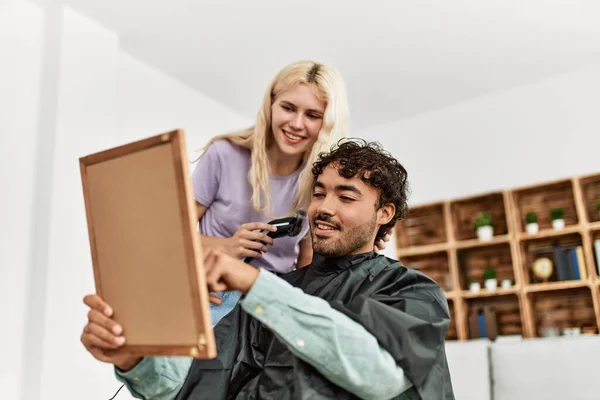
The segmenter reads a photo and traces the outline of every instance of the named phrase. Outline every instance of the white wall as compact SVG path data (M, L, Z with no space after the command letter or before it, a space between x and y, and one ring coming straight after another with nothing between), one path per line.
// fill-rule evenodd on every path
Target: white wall
M21 354L24 344L27 284L30 261L30 245L33 225L32 208L34 201L36 174L36 145L39 114L39 102L43 35L45 20L42 10L33 5L16 1L0 2L0 136L2 143L0 147L0 184L2 188L0 204L0 318L3 327L0 331L0 359L0 386L3 398L16 400L22 368Z
M546 80L500 92L383 126L374 126L357 134L371 140L378 140L401 161L408 171L412 193L410 205L455 198L489 191L512 188L518 186L600 171L600 119L597 114L600 104L600 61L584 68ZM396 246L391 243L385 253L394 256Z
M106 399L112 397L120 385L114 378L110 367L95 361L78 342L86 316L81 297L94 291L93 279L79 171L78 157L176 128L185 128L190 159L194 158L193 150L202 146L211 136L228 130L247 126L251 121L133 58L119 49L119 35L66 8L50 5L43 9L21 0L0 3L0 46L2 53L0 68L0 127L3 141L0 173L3 187L2 214L0 301L1 318L11 329L2 329L2 363L0 370L1 397L13 399ZM118 398L132 398L122 391Z
M600 171L600 159L597 154L600 143L600 120L597 115L600 104L600 61L582 69L547 80L493 94L384 126L374 126L357 134L380 141L407 167L413 188L412 203L420 203L452 198L493 190L506 188L590 172Z

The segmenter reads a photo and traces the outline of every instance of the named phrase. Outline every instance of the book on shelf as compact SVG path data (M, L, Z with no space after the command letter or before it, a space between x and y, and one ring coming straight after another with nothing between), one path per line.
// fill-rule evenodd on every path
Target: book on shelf
M498 335L498 328L496 312L492 306L484 306L482 307L476 307L472 309L469 318L469 329L471 338L488 338L491 340L495 340Z

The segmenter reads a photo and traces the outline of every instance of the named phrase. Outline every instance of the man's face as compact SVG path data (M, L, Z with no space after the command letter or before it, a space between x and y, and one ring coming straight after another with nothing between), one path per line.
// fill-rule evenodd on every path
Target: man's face
M324 169L322 174L318 177L313 190L312 200L308 210L313 248L315 253L328 257L335 257L368 252L373 250L375 236L380 226L390 221L394 214L395 209L392 204L376 209L379 194L378 190L357 177L347 179L339 175L336 165L331 163Z

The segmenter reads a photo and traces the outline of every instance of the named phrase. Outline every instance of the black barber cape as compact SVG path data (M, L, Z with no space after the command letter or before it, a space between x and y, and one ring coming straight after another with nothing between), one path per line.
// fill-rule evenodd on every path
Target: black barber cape
M454 399L444 346L446 333L450 320L447 302L443 293L435 282L420 272L407 268L400 262L372 253L326 259L280 277L309 294L327 300L333 308L364 326L393 357L414 385L397 399L424 399L429 400ZM329 381L310 365L294 356L273 334L268 328L242 310L239 304L215 326L218 358L210 360L194 360L177 400L264 399L356 399L357 397Z

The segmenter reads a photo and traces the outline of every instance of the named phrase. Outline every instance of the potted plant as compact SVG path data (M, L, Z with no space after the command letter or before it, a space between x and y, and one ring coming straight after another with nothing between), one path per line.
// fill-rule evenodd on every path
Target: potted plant
M535 234L538 233L539 229L537 213L533 212L528 212L525 217L526 221L526 229L527 233L531 234Z
M495 271L492 266L488 266L484 271L484 280L485 286L487 290L492 291L496 290L497 286L496 272Z
M552 208L550 214L550 218L552 222L552 227L556 230L560 230L564 228L565 227L564 214L564 209L562 208Z
M479 282L472 280L471 282L470 280L469 288L470 292L474 293L478 293L479 292L481 287Z
M490 241L493 237L493 221L491 215L483 212L479 212L474 222L474 226L479 240L484 241Z

